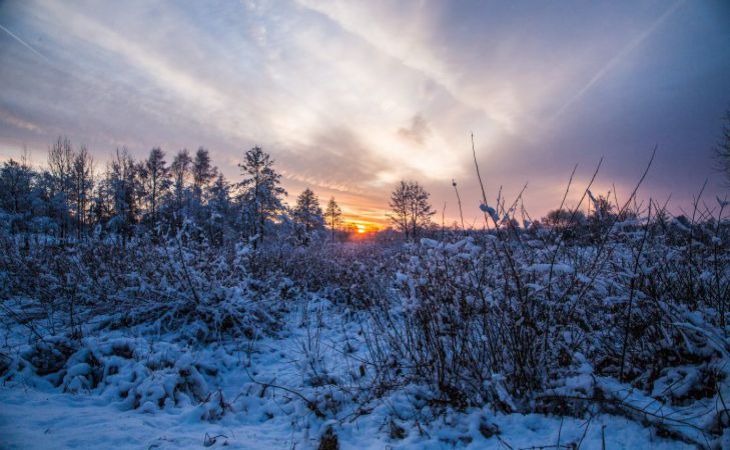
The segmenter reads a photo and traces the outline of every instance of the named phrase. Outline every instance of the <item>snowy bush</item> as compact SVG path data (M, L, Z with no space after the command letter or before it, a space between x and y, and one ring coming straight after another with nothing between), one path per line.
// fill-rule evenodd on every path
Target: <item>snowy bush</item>
M422 240L420 245L406 248L392 282L395 291L387 301L372 305L372 356L387 384L424 383L432 387L435 403L460 408L489 404L500 411L540 411L578 414L593 403L613 406L607 410L637 413L638 406L623 403L618 397L608 402L609 390L595 384L594 377L606 377L624 383L669 406L684 405L696 412L709 403L720 404L728 389L728 289L730 285L730 228L727 223L698 223L689 228L667 232L651 216L645 225L605 226L601 241L566 240L524 231L517 235L507 230L447 241ZM706 429L719 434L727 413L723 407L703 414L709 418Z
M177 331L183 337L204 342L238 336L251 336L260 331L271 331L276 327L275 308L268 308L267 298L278 295L280 286L287 281L273 278L262 281L251 278L249 274L250 264L247 247L239 247L223 251L178 237L160 245L147 240L130 241L123 245L115 241L95 241L70 247L50 245L33 245L26 255L15 247L10 248L0 260L7 283L3 286L15 314L54 334L67 328L72 336L80 336L94 327L108 327L113 328L138 326L155 333Z

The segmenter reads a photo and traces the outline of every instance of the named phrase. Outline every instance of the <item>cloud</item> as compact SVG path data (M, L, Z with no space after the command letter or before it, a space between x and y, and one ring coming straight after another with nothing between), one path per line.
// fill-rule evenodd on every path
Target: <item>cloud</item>
M634 50L645 40L679 8L683 4L685 0L677 0L660 16L654 21L644 30L634 38L593 75L586 84L582 87L562 106L556 112L553 120L560 116L567 108L577 101L593 86L597 83L612 69Z
M4 123L0 144L19 149L23 143L43 151L57 134L68 134L75 142L87 144L100 162L118 146L127 145L138 158L159 144L168 152L205 145L225 175L235 180L239 175L236 164L245 150L257 144L272 153L290 191L310 186L323 196L336 195L353 214L382 215L392 185L404 178L421 180L432 192L434 204L453 203L450 179L457 178L465 204L479 205L468 133L475 133L480 164L490 193L503 185L507 194L529 180L528 198L542 211L548 208L561 175L577 162L588 168L601 154L607 157L608 178L627 181L636 152L660 143L657 165L681 183L673 187L683 189L710 173L711 162L704 160L730 97L723 77L730 68L729 32L710 5L683 3L681 16L661 2L580 5L485 2L309 1L222 1L213 5L190 1L101 3L81 0L74 3L32 1L2 4L0 24L15 35L0 32L0 122Z
M407 128L398 128L397 134L404 139L420 146L424 145L425 140L426 140L431 132L428 122L420 115L415 115L411 120L411 125Z
M25 41L12 32L0 24L0 29L6 33L34 54L40 58L46 60L47 58L30 45Z
M0 109L0 121L4 122L16 128L38 133L43 131L40 127L33 123L16 116L10 112Z

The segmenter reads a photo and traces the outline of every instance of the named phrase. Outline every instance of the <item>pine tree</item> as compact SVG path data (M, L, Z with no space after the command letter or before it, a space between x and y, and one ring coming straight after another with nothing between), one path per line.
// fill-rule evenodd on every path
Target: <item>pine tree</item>
M14 232L25 231L28 227L30 221L33 217L33 193L32 186L33 180L37 175L23 162L19 163L12 159L5 161L0 169L0 210L9 216L3 218L10 226L10 231Z
M112 208L112 216L109 222L111 230L121 234L125 238L131 237L140 212L140 199L144 192L140 178L140 166L137 166L125 147L121 151L117 149L115 158L109 165L103 187L106 191L106 195L111 198Z
M324 220L322 211L317 198L311 189L307 188L298 196L296 205L292 212L292 217L295 223L298 224L303 232L303 243L308 244L310 240L312 232L322 229L324 225Z
M148 158L141 167L141 173L144 184L145 191L145 195L149 209L148 216L151 229L155 231L158 221L158 216L160 200L167 192L170 186L170 171L166 164L164 157L164 153L158 146L151 150Z
M193 160L191 169L193 182L192 191L189 208L189 215L198 225L202 229L208 229L210 235L212 240L210 224L210 209L207 204L212 197L213 180L218 177L217 168L212 166L208 150L201 146L198 149ZM217 182L225 183L225 180L221 177ZM228 195L227 189L225 194ZM217 187L221 188L221 184Z
M342 212L340 207L336 202L334 197L331 197L326 208L325 213L326 222L330 228L331 232L332 239L334 242L336 230L341 224L342 222Z
M258 237L255 246L264 236L266 223L284 209L281 198L288 194L280 185L281 176L273 168L274 160L258 146L251 149L245 153L243 162L239 165L245 178L237 185L241 191L239 198L241 202L244 231L248 237Z
M206 214L205 227L208 232L209 240L215 245L222 246L226 240L226 230L232 229L231 225L234 221L233 216L235 212L230 200L230 187L222 175L220 173L210 187L208 201L205 207Z
M216 178L217 173L217 169L211 165L211 161L208 150L200 146L195 155L192 165L193 185L197 196L200 196L200 192L212 181Z
M169 222L173 230L179 229L182 225L184 216L187 216L187 206L189 197L186 182L191 175L191 167L193 162L187 149L182 149L175 157L170 167L170 171L172 176L173 192L173 199L166 205L169 210Z

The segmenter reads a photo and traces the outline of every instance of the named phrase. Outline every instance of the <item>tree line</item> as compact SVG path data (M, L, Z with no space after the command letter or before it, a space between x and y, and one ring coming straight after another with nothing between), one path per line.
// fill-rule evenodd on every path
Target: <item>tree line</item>
M102 171L97 171L94 159L84 145L76 149L68 138L60 137L49 147L47 169L32 168L24 155L18 162L11 158L0 166L0 227L12 234L42 234L66 241L73 239L119 237L126 241L139 233L150 233L156 237L173 236L185 226L199 238L219 246L244 239L255 247L268 238L287 239L306 246L315 239L328 238L334 241L352 231L344 228L343 213L333 196L323 208L315 194L309 187L299 194L291 208L284 200L288 194L281 184L281 176L274 167L275 161L258 145L245 152L239 165L242 178L237 182L229 182L213 163L208 150L202 146L193 154L186 149L178 151L168 164L165 152L159 147L153 148L145 159L135 160L126 148L118 149ZM390 195L388 221L404 239L415 241L436 227L431 218L436 213L429 201L429 193L418 181L402 180ZM541 221L521 224L526 227L540 225L564 230L568 235L579 234L581 229L596 229L614 214L614 207L606 196L591 197L588 217L580 211L552 210Z
M126 240L138 233L150 233L154 236L174 235L185 226L214 245L245 239L256 245L270 235L278 235L307 245L315 236L335 239L343 223L341 209L333 197L323 210L316 195L308 188L298 195L295 205L290 208L283 200L288 194L281 185L281 176L274 168L275 161L258 146L246 151L240 164L242 180L230 183L213 164L208 150L201 146L193 155L186 149L177 152L168 164L164 150L158 147L153 148L146 159L135 160L126 148L118 149L102 171L96 171L95 162L85 145L75 149L69 139L60 137L49 147L47 168L37 169L31 167L25 156L19 161L9 159L0 166L0 225L11 234L35 233L53 236L65 241L116 236Z

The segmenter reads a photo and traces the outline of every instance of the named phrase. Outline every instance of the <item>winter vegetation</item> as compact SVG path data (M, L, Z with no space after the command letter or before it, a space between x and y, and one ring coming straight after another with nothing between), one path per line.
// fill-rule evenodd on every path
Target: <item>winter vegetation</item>
M482 186L482 205L462 205L456 182L452 183L460 207L483 211L484 222L477 228L435 225L428 192L416 180L397 183L390 199L392 229L365 240L349 241L337 199L331 198L323 209L315 193L307 188L288 206L274 159L258 146L243 153L238 181L225 180L204 148L168 157L159 147L137 162L122 148L102 170L86 150L61 137L50 148L45 170L9 159L0 167L0 281L2 333L0 368L2 409L15 419L2 438L10 448L108 448L125 444L135 448L383 448L728 448L730 444L730 340L730 225L727 200L697 197L690 215L672 216L664 204L637 198L641 179L628 199L592 193L592 184L577 188L569 180L562 204L541 220L530 218L521 198L489 200ZM98 435L95 424L118 422L130 431ZM580 201L570 207L565 201L570 190L580 192ZM31 418L40 416L43 430Z

